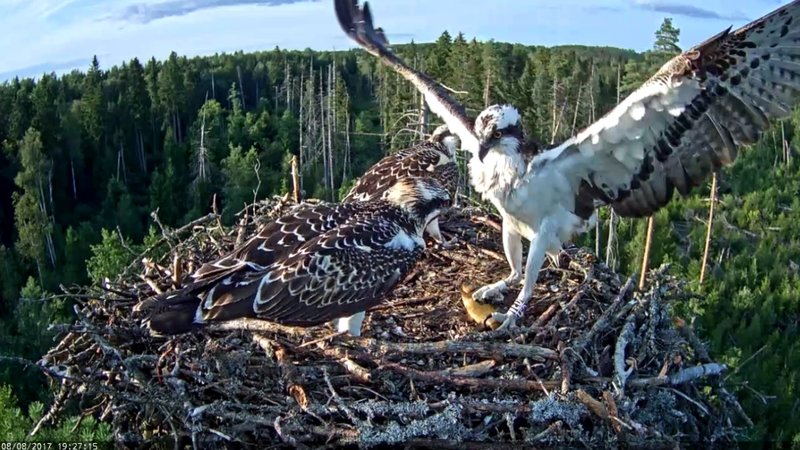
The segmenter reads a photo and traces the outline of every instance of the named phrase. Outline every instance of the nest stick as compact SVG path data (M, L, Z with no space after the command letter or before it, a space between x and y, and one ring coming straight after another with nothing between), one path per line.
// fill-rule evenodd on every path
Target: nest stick
M635 315L631 314L626 321L616 343L614 355L614 380L620 392L624 392L626 383L629 377L633 372L635 368L626 369L626 364L625 351L632 338L634 337L635 323Z
M612 324L610 319L621 305L624 301L629 292L633 289L635 280L636 274L633 274L621 289L611 305L605 310L600 318L595 322L590 330L580 338L577 341L573 346L577 352L582 352L590 342L594 341L597 335L608 330Z
M507 379L487 378L485 379L462 376L449 376L437 372L423 371L404 366L400 364L386 362L378 368L389 370L405 376L414 380L439 384L444 384L465 387L482 390L493 390L498 389L504 391L533 392L546 392L547 388L552 389L560 385L560 381L534 381L522 379Z
M520 358L529 358L539 360L557 360L557 354L554 350L539 346L510 343L480 342L469 342L449 340L435 342L413 343L398 343L378 340L371 338L351 338L347 340L363 348L372 355L383 356L391 353L406 354L420 354L433 355L445 353L462 353L485 357Z

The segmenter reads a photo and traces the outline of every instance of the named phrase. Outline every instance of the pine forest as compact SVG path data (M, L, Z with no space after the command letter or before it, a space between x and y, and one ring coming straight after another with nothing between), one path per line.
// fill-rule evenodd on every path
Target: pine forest
M10 80L0 85L0 400L0 435L22 438L54 399L43 375L24 361L35 361L51 346L54 334L48 324L67 322L73 310L69 302L57 300L62 288L111 280L159 235L160 227L177 227L217 209L227 225L248 202L291 191L290 165L296 160L303 197L337 201L364 170L387 153L407 147L438 125L414 88L363 51L289 51L275 50L188 58L173 53L165 61L135 59L107 68L96 57L85 71ZM716 174L712 182L657 213L651 221L616 218L604 208L598 228L577 241L622 274L640 272L649 224L652 238L648 259L650 268L670 263L670 272L688 281L694 295L673 305L676 315L693 323L711 352L732 368L729 380L755 425L746 438L800 442L800 247L800 109L788 120L774 124L754 149L744 149L735 165ZM473 116L492 103L510 102L520 108L527 133L543 146L561 141L608 111L680 49L678 25L665 18L651 50L643 53L608 47L565 46L549 48L491 41L481 42L445 32L434 43L397 45L393 48L406 60L444 83ZM106 425L78 419L46 431L50 437L65 436L76 428L86 435L107 439ZM465 180L462 192L475 204L480 203ZM713 209L713 224L708 228L710 205Z

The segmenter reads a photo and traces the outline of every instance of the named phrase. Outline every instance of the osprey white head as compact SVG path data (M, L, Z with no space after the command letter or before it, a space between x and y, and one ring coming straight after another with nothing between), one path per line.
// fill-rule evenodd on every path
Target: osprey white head
M523 141L523 136L519 112L514 106L507 104L502 105L492 105L481 112L474 122L474 132L479 142L478 157L482 161L489 152L494 150L506 153L511 152L517 152Z

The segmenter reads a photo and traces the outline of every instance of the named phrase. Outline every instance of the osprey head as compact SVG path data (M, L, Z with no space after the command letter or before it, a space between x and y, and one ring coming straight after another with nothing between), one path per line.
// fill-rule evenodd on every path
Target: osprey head
M450 132L448 126L446 125L441 125L435 129L429 138L430 142L440 143L445 146L451 159L455 157L455 153L460 146L460 140L458 136Z
M516 153L522 144L523 138L519 112L513 105L493 105L482 111L476 119L474 125L474 131L480 145L478 152L478 157L482 161L491 150L512 154Z
M439 214L441 210L450 207L451 203L450 195L440 182L431 177L402 177L383 195L385 200L411 213L414 218L420 220L424 226Z

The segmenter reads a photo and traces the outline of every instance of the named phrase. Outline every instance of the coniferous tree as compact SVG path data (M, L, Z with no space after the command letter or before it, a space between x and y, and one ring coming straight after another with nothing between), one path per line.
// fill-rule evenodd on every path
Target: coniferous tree
M14 193L15 217L15 222L18 233L17 250L21 257L35 263L39 274L40 280L43 279L45 264L49 261L51 269L55 262L54 250L52 246L52 235L53 227L48 215L45 194L46 178L52 167L52 162L44 155L40 135L37 130L30 128L26 133L19 145L20 152L21 170L15 178L15 183L22 190L22 194Z

